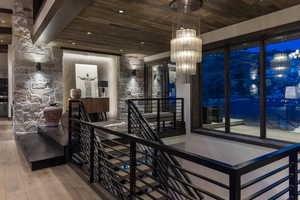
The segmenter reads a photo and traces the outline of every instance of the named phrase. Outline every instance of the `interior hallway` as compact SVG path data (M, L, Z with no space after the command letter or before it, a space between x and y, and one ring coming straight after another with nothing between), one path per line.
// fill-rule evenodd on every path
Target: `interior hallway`
M0 119L0 200L102 200L68 165L65 165L56 167L32 172L28 166L22 155L18 150L17 146L12 133L12 127L11 122L4 119Z
M102 200L97 195L70 167L66 165L56 167L32 172L27 165L22 155L19 151L12 135L12 129L11 122L2 119L0 122L0 200L91 200ZM187 138L185 142L173 146L214 159L219 160L232 165L242 162L273 151L273 149L251 145L210 137L194 134ZM220 181L224 183L228 183L228 177L215 171L190 163L184 162L184 166L198 173L203 174ZM277 180L284 175L288 175L286 170L279 174L267 179L259 184L252 187L243 194L249 194L269 185L272 181ZM274 165L266 167L257 171L248 174L242 178L242 182L252 179L254 176L258 176L284 164L287 160L282 160ZM211 185L206 182L195 179L193 180L203 187L226 198L228 194L226 191ZM185 139L183 137L177 137L173 142L179 142ZM278 193L280 189L277 189L270 192L269 195L275 194L276 190ZM286 184L282 184L280 188L282 189Z

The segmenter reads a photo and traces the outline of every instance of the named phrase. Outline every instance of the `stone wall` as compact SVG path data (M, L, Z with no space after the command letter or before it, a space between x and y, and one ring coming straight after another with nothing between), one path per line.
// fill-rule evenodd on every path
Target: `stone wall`
M59 49L49 47L41 44L37 45L33 43L31 39L32 19L32 7L27 7L33 3L27 2L25 5L23 0L14 0L14 13L12 22L13 30L12 57L14 87L13 88L13 96L14 100L13 109L13 114L14 130L16 135L37 132L37 125L43 123L43 109L49 105L49 103L55 103L62 104L63 94L62 71L62 51ZM42 63L42 67L41 72L37 70L36 65L37 61Z
M120 76L118 94L118 104L119 118L122 119L127 119L127 109L126 102L124 102L128 99L137 98L144 98L144 60L142 55L130 54L126 54L128 55L123 55L120 60ZM136 76L133 75L133 70L136 70Z

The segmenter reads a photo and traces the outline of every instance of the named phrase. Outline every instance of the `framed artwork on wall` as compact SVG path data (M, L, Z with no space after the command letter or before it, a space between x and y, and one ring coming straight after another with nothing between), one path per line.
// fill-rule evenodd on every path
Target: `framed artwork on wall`
M76 76L76 87L77 89L81 89L82 97L85 98L89 98L93 97L94 98L99 97L98 86L98 72L97 65L80 64L76 64L75 66Z

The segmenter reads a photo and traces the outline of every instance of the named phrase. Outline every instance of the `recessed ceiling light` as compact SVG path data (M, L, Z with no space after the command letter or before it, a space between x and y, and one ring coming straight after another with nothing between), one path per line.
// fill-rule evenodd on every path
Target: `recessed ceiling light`
M6 23L6 21L2 19L0 19L0 21L2 24Z
M123 49L120 49L120 52L123 52Z
M1 43L5 42L3 41L5 40L0 40Z
M91 32L87 32L87 35L91 35L93 33Z
M125 10L118 10L119 15L120 14L124 14L125 12Z
M74 42L72 42L72 45L76 45L76 43Z
M146 43L142 41L142 42L139 43L142 45L144 45Z

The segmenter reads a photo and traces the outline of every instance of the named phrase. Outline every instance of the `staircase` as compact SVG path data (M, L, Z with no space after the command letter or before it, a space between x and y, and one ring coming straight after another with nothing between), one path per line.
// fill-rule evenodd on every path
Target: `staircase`
M75 162L82 167L82 168L87 174L91 174L92 169L92 175L91 182L101 182L105 189L111 192L116 197L123 200L132 198L130 195L130 176L132 164L130 162L130 145L116 137L112 140L107 140L107 138L99 134L95 136L94 156L90 154L91 142L89 135L92 132L88 126L80 125L80 137L79 141L81 149L76 153L74 153L72 157ZM159 190L160 185L153 177L152 179L154 173L152 168L148 165L147 155L141 152L137 152L135 157L136 163L134 167L135 169L136 180L135 187L135 199L148 200L156 199L157 200L163 200L167 199L162 191ZM84 121L91 122L90 118L85 109L83 104L79 103L78 108L78 118ZM96 162L95 166L91 169L89 163Z
M177 159L173 156L167 153L158 151L138 144L138 148L150 155L156 157L156 161L152 164L156 167L155 168L154 174L161 184L160 185L168 194L173 199L203 199L203 196L198 191L186 186L186 182L192 184L191 180L182 168ZM127 100L128 110L128 132L146 140L149 141L155 142L159 144L165 145L159 136L159 131L153 130L146 119L147 115L146 116L141 113L136 105L133 100ZM179 178L177 179L168 179L167 175ZM177 192L181 190L181 195ZM183 181L185 184L182 184Z
M202 199L202 195L198 191L186 186L184 183L191 183L191 181L177 160L171 155L153 149L137 143L135 150L130 149L130 144L121 138L117 137L113 139L107 139L106 135L97 130L93 130L88 126L81 124L78 132L79 137L78 141L80 148L77 153L72 154L73 160L82 167L85 172L90 175L90 182L101 182L105 189L120 199L128 199L132 198L146 200L157 200L172 199L176 200L195 199ZM127 103L129 111L128 119L129 127L128 132L138 137L161 144L163 143L158 134L149 124L144 117L139 111L133 102L129 100ZM83 121L91 122L83 104L79 103L78 110L78 118ZM134 170L135 185L133 190L131 184L133 181L130 175ZM96 135L94 141L91 141L91 133ZM96 163L92 167L87 163ZM177 179L171 179L167 177L169 175ZM134 197L131 196L134 192Z
M91 123L81 104L77 109L71 109L69 132L70 138L69 142L70 156L88 179L91 185L100 186L106 190L114 199L129 200L137 199L142 200L189 200L210 199L219 200L286 199L298 199L298 176L300 172L298 168L299 161L300 143L288 147L236 165L231 165L199 155L164 145L159 136L159 132L151 127L134 102L128 100L129 134L114 131ZM228 182L217 179L200 171L198 167L203 167L228 177ZM278 180L265 185L264 181L274 175L278 176ZM226 195L218 193L211 187L212 185L220 188L225 191ZM257 174L255 171L274 164L274 167ZM71 115L73 110L77 112L76 116ZM257 187L255 191L250 188ZM254 173L250 178L249 173ZM284 171L288 173L280 173Z

